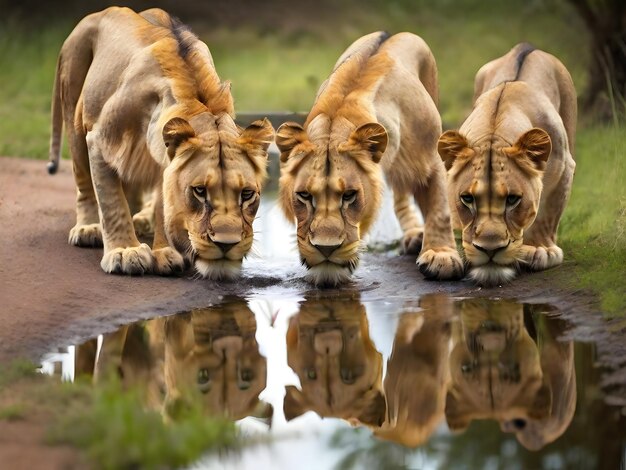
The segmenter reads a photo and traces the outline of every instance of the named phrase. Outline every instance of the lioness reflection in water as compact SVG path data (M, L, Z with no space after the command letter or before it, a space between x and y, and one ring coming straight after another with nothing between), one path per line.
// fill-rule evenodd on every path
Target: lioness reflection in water
M384 383L384 389L388 407L385 422L375 433L378 437L397 442L409 447L414 447L426 443L444 417L446 390L449 380L449 344L453 314L452 300L448 296L436 295L426 295L417 303L405 305L404 312L401 316L396 330L392 352L387 364L387 371Z
M369 328L364 306L356 295L351 297L317 299L309 298L302 303L298 314L291 318L287 334L287 358L289 366L294 370L300 379L301 389L287 385L283 411L287 420L291 420L310 410L323 417L333 417L345 419L353 424L359 423L376 426L382 424L385 413L385 402L382 390L382 356L376 349L369 335Z
M460 321L453 328L453 347L450 358L451 381L446 400L446 417L450 429L458 431L465 430L473 419L491 418L499 421L502 431L515 433L519 442L528 449L537 450L558 438L570 424L574 414L576 403L576 390L573 343L556 341L564 327L563 323L543 314L532 314L548 308L530 306L504 300L471 299L458 302L456 307L460 314Z
M260 353L255 336L257 327L255 317L245 301L235 299L229 299L220 305L126 326L114 333L104 336L101 351L95 366L95 382L105 379L107 374L118 373L126 387L137 386L142 390L148 408L162 409L167 417L175 417L178 412L194 404L199 404L206 414L226 416L234 420L250 416L272 418L271 406L259 400L259 395L266 385L267 370L266 359ZM89 374L95 350L95 339L77 348L77 376L81 371Z

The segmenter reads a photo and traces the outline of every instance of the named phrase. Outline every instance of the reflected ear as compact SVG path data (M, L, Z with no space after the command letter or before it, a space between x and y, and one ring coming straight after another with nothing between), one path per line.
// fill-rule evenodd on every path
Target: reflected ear
M185 141L195 136L195 132L189 123L189 122L182 118L176 117L168 121L163 128L163 139L170 159L173 159L176 153L177 148Z
M294 386L286 386L286 393L284 400L283 410L287 421L289 421L303 414L309 410L306 404L306 399L302 392Z
M467 139L457 131L449 130L441 135L438 142L438 151L444 163L446 170L449 170L453 165L457 158L472 158L475 154L474 150L470 148Z
M536 394L532 405L528 411L528 416L533 419L542 420L550 416L552 409L552 392L549 384L544 378L544 381Z
M348 147L356 147L367 151L372 154L372 159L375 163L379 163L386 149L388 142L388 135L384 127L377 123L368 123L360 126L351 133L346 146L345 144L340 146L338 150L343 151L348 150Z
M186 356L193 348L195 344L193 330L191 323L191 314L176 314L165 319L164 326L164 342L169 351L173 353L178 358Z
M537 169L543 170L552 150L551 139L547 132L539 128L533 128L522 135L513 146L503 149L504 153L510 156L524 156L530 159L534 164Z
M470 423L469 414L463 410L463 404L459 402L452 392L448 392L446 395L445 414L447 423L450 430L454 432L462 432L466 430Z
M305 130L300 124L293 122L286 122L279 127L276 133L276 143L281 153L280 158L281 163L285 163L294 147L297 145L309 140Z
M267 152L268 147L274 139L274 130L272 125L268 119L264 118L263 120L256 120L243 130L237 142L245 147L253 149L259 149L264 152Z
M382 392L377 390L373 396L368 401L365 405L364 409L362 409L357 418L361 423L372 426L381 427L385 420L386 414L386 406L387 408L386 400Z

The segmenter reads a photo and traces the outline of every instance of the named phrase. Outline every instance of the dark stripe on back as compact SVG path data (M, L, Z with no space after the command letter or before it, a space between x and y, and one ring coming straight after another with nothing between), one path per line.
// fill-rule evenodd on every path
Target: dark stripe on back
M519 78L524 62L528 55L536 49L535 47L528 43L522 43L518 46L519 48L517 57L516 62L517 69L515 77L512 81L516 81L520 79Z
M525 61L529 54L537 49L529 43L521 43L516 47L518 50L515 64L516 66L515 77L511 80L507 80L503 82L503 85L494 110L494 121L496 120L498 113L501 100L507 83L518 81ZM487 163L487 184L491 186L492 170L492 154L493 136L492 136ZM491 209L491 201L489 201L489 206Z
M188 26L183 23L179 18L171 16L171 30L175 37L178 43L178 53L184 60L190 52L193 43L198 39Z
M384 42L392 36L386 31L380 31L375 47L375 49L371 55L373 56ZM342 62L335 67L331 73L331 75L335 73L342 65L352 58L353 53L345 58Z

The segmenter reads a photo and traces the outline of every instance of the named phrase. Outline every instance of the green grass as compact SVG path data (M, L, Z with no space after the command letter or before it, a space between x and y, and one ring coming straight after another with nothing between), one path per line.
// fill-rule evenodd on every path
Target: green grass
M579 283L600 293L601 297L602 309L611 315L623 316L626 308L626 229L626 165L624 159L624 150L626 146L626 133L623 126L596 127L579 130L576 153L577 165L571 198L560 226L560 242L567 258L573 258L577 263L576 272Z
M74 407L49 430L50 442L70 444L84 450L93 463L103 469L136 468L178 468L192 463L207 452L233 448L238 441L235 425L231 421L204 415L199 408L189 408L174 421L165 422L160 413L144 410L138 394L131 391L121 392L119 384L113 383L93 390L87 400L87 406Z
M24 404L20 403L10 405L0 408L0 420L11 421L21 420L25 417L28 412L27 408Z
M136 390L123 390L119 381L112 380L95 387L85 381L78 381L74 383L60 382L58 378L37 373L35 365L27 361L17 361L7 365L0 364L0 398L4 404L0 409L0 419L9 422L26 418L32 426L40 425L48 428L46 445L67 444L79 449L89 460L93 468L108 469L135 468L177 468L191 464L206 454L213 452L235 451L243 442L233 422L220 417L208 416L197 406L190 404L173 419L165 420L161 413L145 409ZM12 402L17 395L20 402ZM10 426L6 432L11 432Z
M588 37L582 23L566 2L474 0L359 0L349 0L336 7L334 19L319 24L303 18L298 24L277 24L275 28L256 28L250 18L239 28L231 29L195 24L194 29L210 48L221 79L232 81L237 111L265 111L274 110L305 111L310 108L319 85L327 76L337 58L350 43L363 34L378 30L415 32L426 40L437 59L440 85L440 110L446 128L458 127L470 110L474 75L483 64L503 54L519 41L527 41L559 57L571 72L579 94L585 89L588 58ZM620 149L626 148L626 127L622 122L609 127L593 124L590 116L581 116L577 141L577 170L572 197L561 225L560 238L567 260L575 260L578 284L601 292L603 308L615 315L626 309L626 303L620 281L626 279L624 245L624 191L625 171ZM61 43L74 26L68 23L30 30L23 24L2 20L0 26L0 61L0 155L47 158L49 131L49 107L56 59Z

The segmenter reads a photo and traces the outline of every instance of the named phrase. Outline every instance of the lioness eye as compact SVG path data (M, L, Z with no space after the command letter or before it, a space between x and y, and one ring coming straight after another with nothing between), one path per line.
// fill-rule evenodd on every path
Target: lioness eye
M254 190L248 189L246 189L241 192L241 200L242 202L247 201L253 198L256 192Z
M508 195L506 199L506 203L507 205L512 206L516 204L521 200L521 197L522 196L510 194L512 195Z
M206 198L206 187L204 186L195 186L194 185L193 190L196 196L197 196L200 198Z
M312 200L312 195L309 193L305 191L300 191L302 192L296 192L296 194L297 198L301 200L303 202Z
M206 393L210 390L211 386L210 375L208 368L203 368L198 370L197 377L197 384L199 389L202 393Z
M355 190L350 190L345 192L344 193L342 197L342 198L344 202L352 202L356 199L357 191Z
M469 205L473 204L474 202L474 197L470 194L461 194L460 197L461 200L464 204Z

